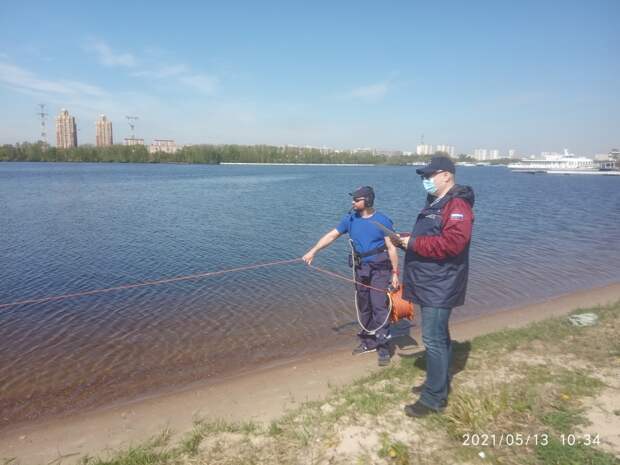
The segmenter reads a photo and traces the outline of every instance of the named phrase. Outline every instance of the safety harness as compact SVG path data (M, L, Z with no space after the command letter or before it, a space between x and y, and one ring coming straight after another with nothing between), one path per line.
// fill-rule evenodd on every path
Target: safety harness
M357 267L361 266L362 258L376 255L386 251L387 247L384 245L363 253L358 253L355 249L352 241L350 241L351 248L351 252L348 257L349 261L349 267Z

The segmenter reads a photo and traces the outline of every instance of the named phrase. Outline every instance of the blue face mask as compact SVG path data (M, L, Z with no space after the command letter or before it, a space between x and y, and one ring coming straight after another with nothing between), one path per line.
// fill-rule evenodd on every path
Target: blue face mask
M423 186L425 190L427 193L432 195L436 193L437 192L437 188L433 180L431 179L423 179Z

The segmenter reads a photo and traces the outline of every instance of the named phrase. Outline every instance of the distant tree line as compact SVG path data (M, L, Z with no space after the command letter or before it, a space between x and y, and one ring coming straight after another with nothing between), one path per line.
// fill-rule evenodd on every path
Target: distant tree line
M352 163L367 164L398 165L427 162L431 156L382 155L369 152L327 151L314 148L292 147L282 147L263 145L193 145L184 147L171 154L161 152L149 153L146 146L132 146L116 145L105 147L97 147L90 145L83 145L76 148L66 149L55 148L41 143L25 143L0 146L0 161L49 162L105 162L128 163L177 163L200 164L217 164L225 162L236 163L315 163L338 164Z
M44 143L26 143L0 146L0 161L56 162L117 162L138 163L151 161L146 146L127 146L115 145L107 147L97 147L86 145L70 149L59 149L45 145Z

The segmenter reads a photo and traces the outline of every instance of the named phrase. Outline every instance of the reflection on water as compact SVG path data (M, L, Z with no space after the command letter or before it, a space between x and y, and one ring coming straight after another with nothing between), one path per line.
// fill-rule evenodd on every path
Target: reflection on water
M4 164L0 164L0 257L0 303L222 269L301 256L324 233L334 227L349 207L348 191L361 184L373 185L377 192L377 207L393 219L400 230L409 230L425 198L419 180L411 167L331 167L42 164ZM218 376L333 346L352 344L355 331L351 284L319 274L299 263L35 305L26 305L0 310L0 429L18 421L81 408ZM464 319L568 291L618 281L620 231L620 178L516 175L502 168L463 168L457 173L459 182L472 185L477 194L468 301L454 316ZM349 276L343 239L317 257L317 265Z

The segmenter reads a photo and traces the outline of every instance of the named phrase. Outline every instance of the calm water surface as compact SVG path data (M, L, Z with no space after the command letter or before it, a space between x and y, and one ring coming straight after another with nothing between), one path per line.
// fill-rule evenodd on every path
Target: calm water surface
M376 206L394 220L398 230L409 231L425 199L421 184L412 167L343 167L54 164L0 163L0 303L108 287L299 257L323 234L334 227L350 207L349 191L361 184L373 185L378 195ZM91 407L226 374L326 348L353 344L355 330L352 285L311 271L301 263L39 304L30 304L0 309L0 430L21 421ZM471 185L476 193L474 237L471 252L471 277L467 302L455 315L455 320L477 316L565 292L620 281L620 177L536 176L512 173L505 168L459 168L457 182ZM341 239L317 257L315 264L348 275L345 240Z

